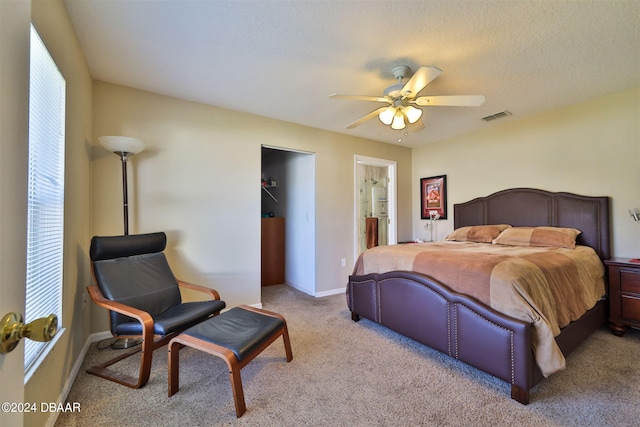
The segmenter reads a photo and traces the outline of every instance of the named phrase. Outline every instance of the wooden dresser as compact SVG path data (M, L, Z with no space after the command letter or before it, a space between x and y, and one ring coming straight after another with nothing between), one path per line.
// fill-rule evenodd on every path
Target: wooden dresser
M285 242L284 238L285 232L284 225L285 227L284 218L280 217L271 217L267 218L262 218L261 227L261 285L266 286L284 283L285 269Z
M608 271L610 310L610 318L609 320L611 329L614 334L620 336L624 335L626 328L630 326L640 328L640 262L633 262L628 258L615 258L610 260L605 261Z

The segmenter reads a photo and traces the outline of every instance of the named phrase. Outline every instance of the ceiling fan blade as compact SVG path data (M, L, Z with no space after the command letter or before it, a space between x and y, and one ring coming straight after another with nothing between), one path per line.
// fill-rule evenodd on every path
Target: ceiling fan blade
M425 129L425 124L424 126L423 120L419 120L412 124L410 123L407 124L407 130L411 132L418 132L424 129Z
M415 99L411 102L419 106L479 106L483 104L485 100L485 95L451 95L449 96L423 96Z
M346 126L347 129L351 129L361 124L366 121L378 116L380 112L381 112L388 108L389 107L380 107L357 120Z
M404 86L401 90L402 96L409 99L415 98L421 90L425 87L432 81L439 76L442 71L439 68L430 66L423 66L418 69Z
M392 103L392 100L386 97L367 96L361 95L348 95L332 94L328 97L339 99L349 99L365 101L379 102Z

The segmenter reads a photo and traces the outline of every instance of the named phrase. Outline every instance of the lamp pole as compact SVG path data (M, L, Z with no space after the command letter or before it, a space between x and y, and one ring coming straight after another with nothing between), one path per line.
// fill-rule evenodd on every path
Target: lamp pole
M97 139L107 149L120 157L122 168L123 207L124 235L129 235L128 218L128 190L127 167L127 162L129 157L140 152L146 147L142 140L135 138L119 136L104 136ZM111 348L116 349L125 349L140 344L143 340L136 338L118 338L111 344Z
M104 136L99 138L100 143L107 149L120 157L122 168L123 207L124 235L129 235L128 214L128 189L127 162L129 157L140 152L146 147L142 140L135 138L120 136Z
M127 167L127 163L128 157L132 154L127 152L122 151L115 153L120 156L122 165L122 175L123 197L123 207L124 229L124 235L129 235L128 218L128 188Z

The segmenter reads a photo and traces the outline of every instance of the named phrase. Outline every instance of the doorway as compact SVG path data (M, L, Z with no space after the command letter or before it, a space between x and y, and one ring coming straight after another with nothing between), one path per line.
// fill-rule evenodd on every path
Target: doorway
M355 218L354 259L366 249L375 246L397 244L396 201L396 162L388 160L355 155L354 170L355 181L354 185L355 193Z
M284 244L280 250L283 255L280 259L269 261L272 249L263 243L262 250L263 268L265 262L277 262L277 268L283 268L282 282L310 295L315 295L316 283L315 196L315 153L306 152L262 145L262 177L261 204L263 223L276 222L282 223L283 232L281 238Z

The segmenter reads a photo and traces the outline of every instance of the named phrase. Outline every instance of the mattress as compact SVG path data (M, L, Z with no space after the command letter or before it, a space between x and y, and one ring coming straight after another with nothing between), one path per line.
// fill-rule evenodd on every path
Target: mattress
M586 246L577 246L573 249L553 247L538 247L498 245L483 243L446 241L414 244L383 246L368 249L358 259L353 274L360 275L400 270L421 273L436 280L457 292L468 295L502 313L532 323L535 360L545 377L565 367L565 359L554 339L563 327L576 320L595 305L605 294L604 267L595 250Z

